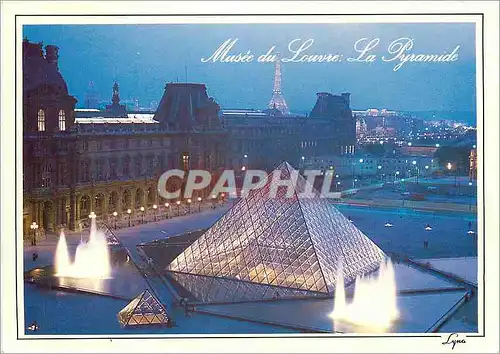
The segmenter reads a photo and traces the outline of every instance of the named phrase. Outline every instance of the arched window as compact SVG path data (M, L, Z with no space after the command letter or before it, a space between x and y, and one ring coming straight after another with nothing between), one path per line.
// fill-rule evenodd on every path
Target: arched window
M64 110L60 110L58 115L59 123L59 130L61 131L65 131L66 129L65 111Z
M43 109L40 109L38 112L38 131L45 131L45 113Z

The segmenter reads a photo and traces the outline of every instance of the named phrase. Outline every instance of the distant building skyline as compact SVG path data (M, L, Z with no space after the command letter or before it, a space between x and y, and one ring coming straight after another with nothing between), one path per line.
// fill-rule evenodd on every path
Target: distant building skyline
M249 48L256 53L265 53L271 46L277 46L276 51L286 50L287 44L295 38L315 38L314 50L309 53L343 53L347 56L354 56L353 43L364 37L377 37L385 45L375 54L384 56L386 44L399 37L407 36L415 40L414 53L436 53L451 52L458 44L460 48L459 60L451 63L408 63L396 73L391 70L393 66L383 62L364 63L283 63L281 67L283 92L291 113L309 112L314 105L317 92L351 92L353 96L352 107L356 109L379 108L402 111L475 111L475 24L456 23L409 24L289 24L165 25L57 25L24 26L23 35L33 41L41 41L59 46L62 60L60 69L67 81L69 90L78 100L77 107L83 107L89 81L93 81L100 100L110 100L113 81L119 82L123 101L138 99L143 107L150 106L151 102L159 100L167 82L189 82L206 84L209 94L224 108L243 108L266 109L272 94L275 63L201 63L200 59L209 56L226 38L238 38L238 46L233 52L244 51ZM143 38L156 38L154 43ZM193 40L202 37L203 42Z

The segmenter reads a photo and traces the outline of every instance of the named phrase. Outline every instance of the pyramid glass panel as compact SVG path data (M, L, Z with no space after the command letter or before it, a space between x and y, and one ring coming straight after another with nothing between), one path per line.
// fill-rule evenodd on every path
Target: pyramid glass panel
M276 297L330 295L334 293L338 263L342 262L345 282L353 282L356 277L376 270L386 255L342 214L315 190L285 161L270 175L262 188L251 191L239 201L197 240L176 258L167 268L175 279L197 298L206 301L237 301L253 299L258 300ZM282 186L277 185L272 175L280 175L282 180L298 175L297 183L291 194ZM307 189L311 198L302 198L301 193ZM239 288L243 281L247 282L243 291ZM270 198L270 192L276 190L276 197Z
M168 324L170 320L163 305L147 290L146 290L135 298L116 315L121 325L125 327L130 326L153 324Z

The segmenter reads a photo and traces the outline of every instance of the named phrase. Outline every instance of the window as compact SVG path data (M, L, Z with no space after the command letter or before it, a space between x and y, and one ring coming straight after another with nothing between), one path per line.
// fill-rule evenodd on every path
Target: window
M139 155L135 157L135 177L139 177L143 175L142 166L142 157L143 156Z
M96 179L99 180L103 180L104 178L104 158L100 158L96 160L96 169L95 167L96 175Z
M109 159L109 172L110 178L114 178L113 179L117 177L117 159L114 157Z
M82 182L88 182L90 179L90 161L87 159L83 161L82 166L82 179L81 177Z
M45 114L44 110L40 109L38 112L38 131L45 131Z
M58 166L59 171L58 172L58 184L62 186L66 184L66 172L67 174L66 168L66 164L63 162L61 162Z
M149 156L147 157L146 168L146 173L148 176L152 174L154 169L154 156Z
M51 166L48 164L44 164L42 167L42 188L49 188L52 186L52 182L51 173L52 173Z
M59 130L61 131L65 131L66 129L66 125L65 114L64 110L60 110L58 115L59 121Z
M127 155L123 157L122 166L123 164L123 176L129 177L130 173L130 157Z

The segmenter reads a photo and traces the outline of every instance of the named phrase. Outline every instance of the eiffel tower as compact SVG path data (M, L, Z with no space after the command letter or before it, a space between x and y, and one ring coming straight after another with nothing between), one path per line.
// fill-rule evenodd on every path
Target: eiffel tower
M268 105L268 109L276 109L280 111L284 115L289 115L289 109L281 90L281 55L278 53L276 57L275 66L274 84L272 97Z

